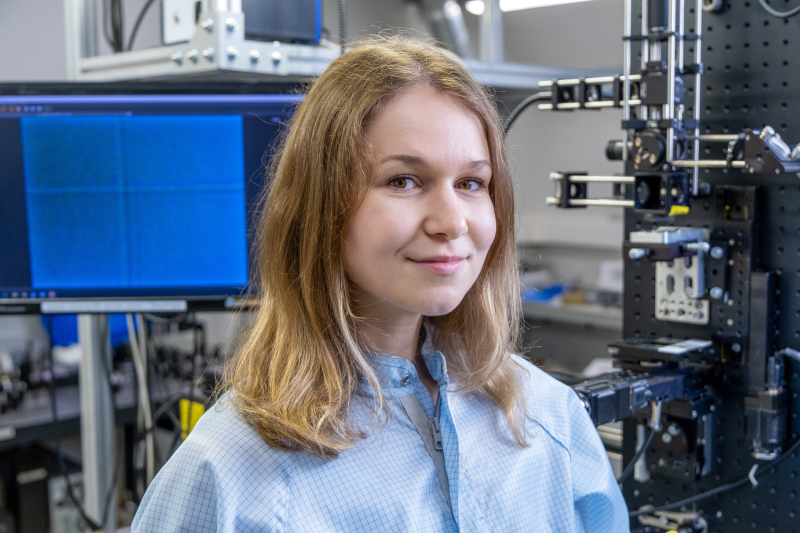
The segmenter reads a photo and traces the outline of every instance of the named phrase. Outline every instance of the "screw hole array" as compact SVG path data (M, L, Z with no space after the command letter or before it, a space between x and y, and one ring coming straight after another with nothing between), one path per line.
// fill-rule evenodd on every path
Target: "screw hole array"
M704 169L700 176L719 191L710 197L693 202L690 215L674 220L675 225L713 228L712 241L736 241L727 248L733 264L709 266L709 274L715 277L726 268L730 285L726 288L733 305L712 303L709 326L682 325L653 319L654 307L650 282L653 273L645 263L626 261L625 318L623 337L725 338L728 348L722 372L715 422L713 473L696 481L675 480L663 475L652 475L648 483L628 482L622 488L631 509L647 504L658 505L678 500L746 476L754 461L743 434L745 425L743 398L736 388L741 386L745 377L742 364L748 355L750 245L731 224L720 224L719 190L721 186L756 186L760 187L763 218L755 225L753 269L776 272L779 292L775 297L780 313L775 316L775 346L800 349L800 185L795 175L749 175L735 169ZM686 78L686 109L695 102L692 90L700 90L701 104L697 111L704 133L739 133L747 128L758 129L770 124L790 146L800 143L800 96L796 54L798 17L790 20L770 18L755 0L744 2L728 1L722 13L704 14L702 46L704 69L700 87L695 88L693 77ZM790 476L800 471L800 459L788 458L772 473L759 479L758 489L748 486L698 502L696 509L708 522L709 532L748 531L800 533L800 484ZM790 363L785 372L792 394L790 413L800 413L800 364ZM700 158L724 159L725 143L700 143ZM626 215L626 231L651 229L652 222L639 215ZM800 435L800 417L788 417L790 439ZM798 5L798 0L768 0L773 7L786 10ZM734 341L744 348L735 355L729 350ZM695 51L687 45L687 62ZM685 21L695 20L690 12ZM723 226L723 235L716 233Z

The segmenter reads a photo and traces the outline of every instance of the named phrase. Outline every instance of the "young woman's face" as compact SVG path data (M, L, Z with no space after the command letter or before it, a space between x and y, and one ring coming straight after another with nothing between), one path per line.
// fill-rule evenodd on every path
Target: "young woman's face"
M376 165L374 176L364 200L354 214L345 231L344 262L361 315L389 319L398 314L436 316L449 313L459 304L478 276L496 233L496 219L488 188L492 175L488 143L480 120L474 113L451 97L437 92L427 85L413 89L394 99L379 112L366 129L368 145Z

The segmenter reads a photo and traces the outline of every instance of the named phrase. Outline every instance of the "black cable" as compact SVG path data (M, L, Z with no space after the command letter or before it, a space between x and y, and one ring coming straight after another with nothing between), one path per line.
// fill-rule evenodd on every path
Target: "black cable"
M700 500L705 499L720 493L735 489L750 482L750 475L738 480L682 500L672 503L652 508L630 512L629 517L634 518L644 514L650 514L655 512L668 510L683 506ZM800 446L800 439L797 439L782 455L759 468L754 475L755 478L759 478L767 473L781 462L794 453Z
M83 506L77 497L75 492L75 488L70 477L63 451L61 437L61 429L58 423L58 417L56 395L54 380L54 359L52 353L52 317L48 316L46 320L49 338L48 361L50 369L50 378L48 384L49 393L54 430L54 438L56 445L58 461L61 472L67 486L67 496L78 510L81 517L88 526L93 530L102 530L102 526L96 523L92 518L88 516Z
M111 18L112 32L114 43L114 51L119 52L123 51L124 41L124 26L123 15L122 0L111 0Z
M103 0L103 17L102 24L104 39L112 49L112 50L116 51L115 43L112 36L109 32L108 26L111 21L110 9L108 4L108 0Z
M346 50L347 32L347 15L346 0L339 0L339 30L340 36L341 54L344 54Z
M512 125L524 109L528 107L531 104L538 101L551 98L552 95L550 91L540 91L542 92L534 93L526 98L512 110L506 119L503 126L503 136L505 137L508 133Z
M765 11L769 14L775 17L782 18L788 18L797 15L800 11L800 6L794 8L786 12L780 12L769 6L766 0L759 0L759 2Z
M142 8L132 29L131 35L128 43L127 50L129 51L131 50L140 26L142 22L144 17L149 9L156 0L148 0Z
M651 429L649 434L644 443L641 447L634 455L632 459L625 468L622 473L620 477L617 481L619 483L623 483L628 476L633 472L635 465L639 460L645 452L645 450L649 447L656 432Z

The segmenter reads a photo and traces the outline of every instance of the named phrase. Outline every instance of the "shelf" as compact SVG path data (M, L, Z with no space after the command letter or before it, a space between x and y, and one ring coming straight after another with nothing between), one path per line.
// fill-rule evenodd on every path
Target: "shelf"
M522 306L524 317L529 320L551 322L618 331L622 331L622 310L618 308L605 307L597 305L567 305L558 307L523 301Z
M276 81L289 79L307 81L321 74L340 53L338 47L317 46L255 41L244 38L244 13L220 12L204 13L201 17L205 24L198 28L191 40L187 42L141 50L123 52L100 56L75 58L71 64L71 77L78 81L164 80L189 79L197 81L246 79L251 80ZM501 62L489 62L466 59L463 63L481 83L505 91L523 90L527 93L539 90L539 82L559 78L593 77L614 74L607 70L587 68L565 68Z

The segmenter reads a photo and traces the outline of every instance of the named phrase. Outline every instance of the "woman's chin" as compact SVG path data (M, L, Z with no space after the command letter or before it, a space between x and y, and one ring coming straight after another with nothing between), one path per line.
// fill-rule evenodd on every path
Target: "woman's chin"
M463 299L464 295L460 294L447 294L443 295L439 294L423 299L418 305L414 306L422 315L432 317L445 315L453 311L460 304Z

